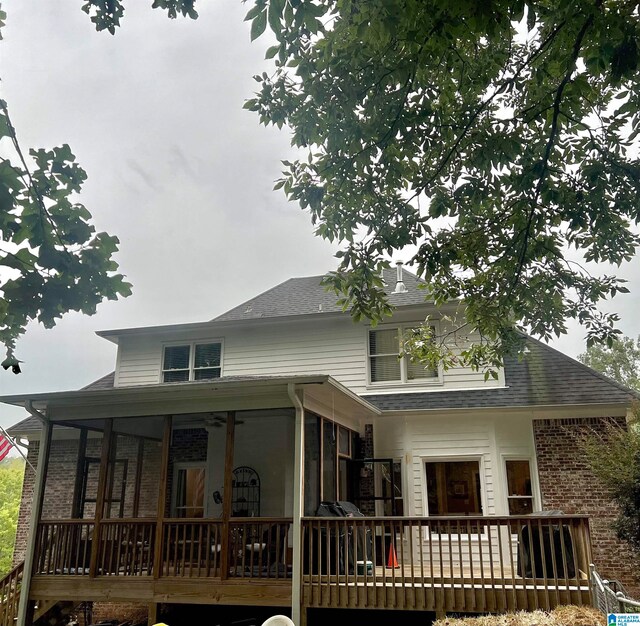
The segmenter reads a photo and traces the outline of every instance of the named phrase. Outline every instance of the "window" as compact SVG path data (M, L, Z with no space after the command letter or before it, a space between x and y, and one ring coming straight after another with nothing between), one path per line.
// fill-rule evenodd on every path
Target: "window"
M174 479L174 516L180 518L199 518L204 517L205 471L205 465L194 465L190 466L177 466L175 470Z
M480 463L476 460L466 460L464 461L438 461L425 463L427 487L428 512L430 516L445 515L482 515L480 473Z
M530 468L530 464L528 460L506 460L507 492L509 515L525 515L533 512L533 498Z
M213 379L221 377L221 363L222 345L220 341L208 343L165 346L163 355L162 382L181 382Z
M439 380L439 373L437 369L428 368L423 364L406 356L401 357L403 333L411 328L399 326L391 328L387 327L369 330L368 339L369 378L371 383L389 383L394 382L405 383L414 381Z

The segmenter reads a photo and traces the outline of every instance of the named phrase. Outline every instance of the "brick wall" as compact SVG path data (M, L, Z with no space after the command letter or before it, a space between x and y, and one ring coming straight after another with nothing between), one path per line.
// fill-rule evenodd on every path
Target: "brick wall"
M640 597L640 566L625 543L618 540L611 526L618 512L606 488L595 478L576 444L577 435L587 429L601 427L605 421L601 418L584 419L534 420L533 424L543 510L559 510L566 514L589 514L593 551L593 558L598 571L606 578L620 580L635 597ZM618 423L624 426L624 418L619 418Z
M116 619L120 622L127 622L138 623L147 618L148 612L148 605L131 602L130 603L95 602L92 608L92 619L93 623Z
M14 546L13 563L14 566L24 560L31 512L31 506L35 481L35 473L28 464L26 464L20 505L18 517L16 537ZM32 441L29 445L27 457L34 468L37 468L37 464L39 445L37 441Z

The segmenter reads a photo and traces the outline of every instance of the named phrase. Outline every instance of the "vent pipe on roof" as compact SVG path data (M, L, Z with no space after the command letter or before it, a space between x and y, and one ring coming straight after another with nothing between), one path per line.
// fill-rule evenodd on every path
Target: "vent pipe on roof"
M397 280L395 288L392 294L398 294L407 293L408 291L403 281L403 269L402 271L403 261L396 261L397 271Z

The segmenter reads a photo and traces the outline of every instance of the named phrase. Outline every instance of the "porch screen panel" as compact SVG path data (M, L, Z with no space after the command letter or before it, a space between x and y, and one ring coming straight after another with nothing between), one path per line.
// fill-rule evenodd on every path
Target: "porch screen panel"
M336 487L337 489L336 480L337 458L336 452L337 448L336 440L338 427L335 423L327 421L323 421L322 472L322 499L325 501L335 501L337 498Z
M429 515L482 515L480 475L479 461L441 461L425 463L427 486L427 494Z
M137 464L138 448L138 441L135 437L124 435L115 435L112 441L112 451L109 464L108 479L104 516L110 518L133 517L133 505L135 494L135 469Z
M404 515L402 484L402 467L400 461L393 461L391 468L387 463L380 464L381 480L381 494L384 499L383 502L384 515L387 516L395 515L400 516Z
M305 416L305 436L304 441L305 445L304 464L304 514L307 516L314 516L317 510L320 502L320 444L319 421L317 417L313 416Z
M143 446L142 465L140 479L140 485L138 511L138 517L153 517L157 516L158 498L159 492L158 485L161 463L162 442L153 440L145 440Z
M75 474L79 449L79 439L58 439L61 427L53 425L52 438L47 476L44 489L42 519L68 519L72 517Z

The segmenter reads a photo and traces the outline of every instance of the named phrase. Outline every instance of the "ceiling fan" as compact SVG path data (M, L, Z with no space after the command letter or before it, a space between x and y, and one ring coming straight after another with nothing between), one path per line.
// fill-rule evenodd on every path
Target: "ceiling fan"
M227 419L226 416L213 414L205 418L205 423L207 426L211 426L219 428L226 424ZM244 420L236 418L235 421L235 425L240 425L244 424Z

